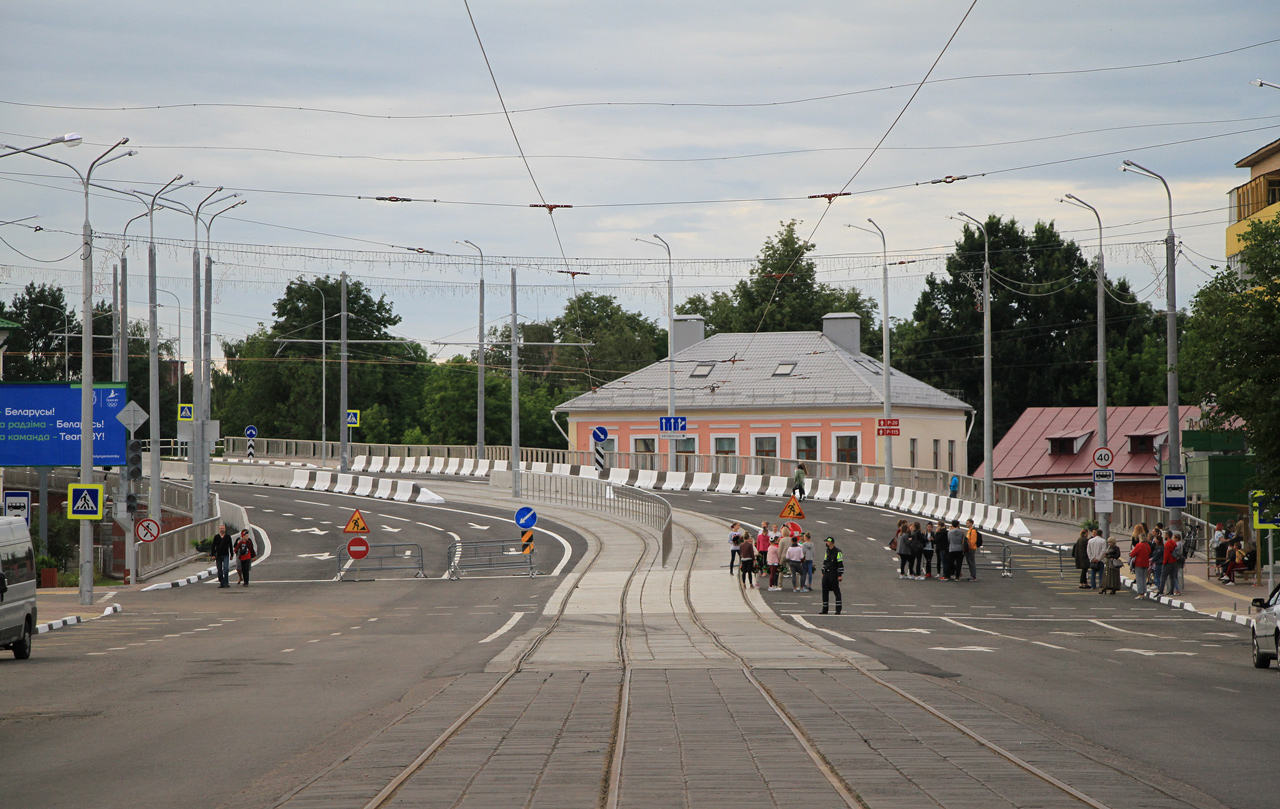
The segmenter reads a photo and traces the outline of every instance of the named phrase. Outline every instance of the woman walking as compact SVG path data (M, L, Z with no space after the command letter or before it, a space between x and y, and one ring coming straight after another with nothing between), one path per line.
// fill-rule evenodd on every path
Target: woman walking
M812 592L812 580L814 571L815 553L815 548L809 533L806 531L803 535L803 541L801 544L804 556L803 569L803 592Z
M906 520L899 520L897 528L891 547L895 548L899 556L900 564L899 579L910 578L910 569L912 556L911 549L911 532Z
M245 587L249 586L250 573L252 561L256 554L249 530L246 528L241 531L240 536L235 543L233 551L238 560L241 583Z
M801 463L797 467L792 479L792 496L795 497L798 490L798 500L802 502L805 498L805 481L807 470L805 464Z
M739 547L739 563L740 586L744 588L755 585L754 573L755 567L756 549L750 541L744 540Z
M729 534L730 554L730 558L729 571L731 576L734 575L735 562L740 558L740 548L744 535L739 523L735 522L731 525Z

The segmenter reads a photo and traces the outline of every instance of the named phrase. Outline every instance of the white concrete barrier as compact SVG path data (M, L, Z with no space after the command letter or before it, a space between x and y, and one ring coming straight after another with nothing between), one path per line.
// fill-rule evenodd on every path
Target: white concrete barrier
M366 476L361 476L357 478L357 485L354 494L360 496L369 496L373 490L373 486L377 479Z
M379 456L370 458L370 463L365 471L372 473L376 473L381 471L386 461L384 457Z
M836 481L828 479L817 480L811 496L814 499L829 501L833 499Z
M855 498L858 492L860 484L853 481L841 481L833 499L840 502L850 502Z
M679 491L683 489L687 481L688 474L684 472L667 472L665 480L661 487L661 490L668 491Z
M609 482L618 485L626 485L632 470L624 468L612 468L608 478Z
M390 499L396 481L388 478L378 479L378 485L374 497L382 499Z
M764 494L771 497L779 497L789 493L790 485L790 478L783 476L775 476L770 476L767 488Z
M721 473L719 476L714 489L717 493L727 494L734 493L737 488L742 484L742 476L734 474L725 474Z
M658 473L654 470L639 470L635 486L639 488L653 489L657 481Z
M749 474L744 476L740 491L741 493L754 495L761 493L764 485L764 477L761 475L753 475Z
M488 476L492 467L492 461L486 459L484 460L479 460L476 465L474 472L474 475L486 477Z
M355 484L355 476L349 474L339 473L333 491L340 493L349 494Z
M707 492L712 483L712 473L704 473L694 473L691 481L689 485L689 491Z
M880 507L887 507L889 500L892 495L892 487L885 484L877 484L876 489L876 494L872 500L872 505Z

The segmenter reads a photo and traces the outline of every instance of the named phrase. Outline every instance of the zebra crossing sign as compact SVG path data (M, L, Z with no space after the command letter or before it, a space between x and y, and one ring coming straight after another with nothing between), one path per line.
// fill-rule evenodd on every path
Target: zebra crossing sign
M67 519L82 520L99 520L103 518L105 505L104 486L100 484L70 484L68 488L67 503Z

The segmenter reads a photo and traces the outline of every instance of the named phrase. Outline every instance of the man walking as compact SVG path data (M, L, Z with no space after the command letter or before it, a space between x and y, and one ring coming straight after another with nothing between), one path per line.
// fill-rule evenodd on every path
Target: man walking
M229 588L229 574L230 558L232 551L233 541L227 530L225 523L219 523L218 530L212 542L212 555L214 556L219 584L219 588Z
M827 614L829 594L834 593L835 614L842 614L842 600L840 586L844 570L843 555L841 550L836 547L834 537L828 536L825 541L826 550L822 566L822 588L823 606L820 614Z

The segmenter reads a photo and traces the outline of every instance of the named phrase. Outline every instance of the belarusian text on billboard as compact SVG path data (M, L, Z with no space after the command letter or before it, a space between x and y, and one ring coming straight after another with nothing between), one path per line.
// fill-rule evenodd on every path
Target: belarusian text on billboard
M0 383L0 466L78 466L80 462L80 385L66 383ZM94 386L93 428L94 442L94 466L124 465L128 431L116 417L127 403L125 385L121 383L106 383Z

